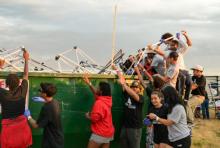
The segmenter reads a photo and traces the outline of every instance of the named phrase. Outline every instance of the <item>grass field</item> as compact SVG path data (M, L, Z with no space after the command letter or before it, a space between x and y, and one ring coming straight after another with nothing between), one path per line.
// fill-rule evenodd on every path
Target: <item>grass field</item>
M220 120L214 118L214 111L212 110L210 110L211 114L211 118L210 120L196 119L194 128L193 129L192 144L192 148L220 148Z

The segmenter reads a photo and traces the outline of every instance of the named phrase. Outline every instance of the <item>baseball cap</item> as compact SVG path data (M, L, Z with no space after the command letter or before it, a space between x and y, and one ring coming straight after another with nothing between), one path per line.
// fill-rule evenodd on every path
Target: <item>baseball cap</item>
M152 50L146 50L146 53L149 54L156 54L156 52Z
M201 65L196 65L192 68L190 69L194 70L197 70L202 72L204 69Z
M138 81L133 81L130 86L131 87L140 87L140 85Z

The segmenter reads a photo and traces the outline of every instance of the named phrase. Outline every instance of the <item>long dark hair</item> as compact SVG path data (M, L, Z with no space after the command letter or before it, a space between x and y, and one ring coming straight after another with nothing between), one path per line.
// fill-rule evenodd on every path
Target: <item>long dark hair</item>
M163 93L165 100L166 98L166 102L168 105L168 113L171 113L173 108L178 104L182 105L182 102L179 96L177 91L176 90L176 89L171 86L167 87L166 88L161 90Z
M104 82L100 82L99 84L99 88L101 92L101 95L104 96L111 96L111 88L109 84L110 83Z

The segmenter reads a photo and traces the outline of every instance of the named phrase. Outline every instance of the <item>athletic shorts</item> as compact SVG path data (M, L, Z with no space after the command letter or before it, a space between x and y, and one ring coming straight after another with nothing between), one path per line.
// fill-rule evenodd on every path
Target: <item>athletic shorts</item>
M190 148L191 146L191 136L187 136L186 138L181 139L174 142L171 142L170 145L174 148Z
M90 139L90 141L93 141L99 144L106 143L110 143L110 140L111 142L114 138L113 137L109 138L103 137L96 134L92 133Z
M168 134L164 133L159 133L161 134L154 134L153 140L155 144L165 143L166 144L170 144L168 137Z
M170 142L168 138L168 132L167 128L162 126L158 127L155 126L154 129L154 135L153 140L155 144L166 143L164 144L169 144Z

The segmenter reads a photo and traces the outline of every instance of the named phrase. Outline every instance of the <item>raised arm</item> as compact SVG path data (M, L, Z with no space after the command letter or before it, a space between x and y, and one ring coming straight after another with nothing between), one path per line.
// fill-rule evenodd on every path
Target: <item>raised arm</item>
M146 84L145 86L144 81L139 69L136 65L134 68L134 69L137 74L139 80L144 88L146 88Z
M159 45L157 45L154 49L152 45L153 44L149 44L147 47L148 50L153 50L154 51L158 54L165 58L167 58L165 56L165 52L162 50L161 49Z
M119 81L124 81L122 82L126 83L125 80L124 76L122 74L114 64L112 66L113 71L114 70L115 70L119 78ZM124 87L122 86L123 91L124 91Z
M94 95L97 95L97 91L95 87L93 86L88 77L88 75L86 72L83 77L84 82L89 86Z
M189 47L192 46L192 41L189 37L186 31L181 31L181 32L185 38L186 40L186 42Z
M147 77L148 77L149 81L151 81L152 83L153 79L152 77L148 72L143 66L144 65L139 64L138 66L139 66L141 70L142 68L142 70ZM140 73L140 72L139 71L139 73Z
M127 92L135 101L139 102L140 100L140 98L138 94L137 94L127 85L124 77L121 73L114 64L113 66L112 64L112 68L114 71L115 69L119 78L119 84L122 86L123 90Z
M23 79L29 80L28 79L28 67L29 53L24 49L23 48L23 52L24 64L24 68Z
M121 72L119 71L117 67L113 64L112 67L113 70L115 70L120 80L123 79L125 79Z
M135 101L139 102L140 100L140 99L139 95L132 90L126 83L123 79L120 79L119 82L122 86L125 92L126 91Z
M5 60L4 59L0 59L0 69L2 69L5 63Z

